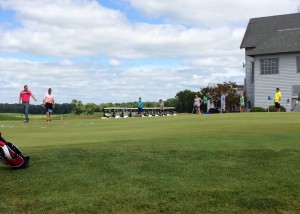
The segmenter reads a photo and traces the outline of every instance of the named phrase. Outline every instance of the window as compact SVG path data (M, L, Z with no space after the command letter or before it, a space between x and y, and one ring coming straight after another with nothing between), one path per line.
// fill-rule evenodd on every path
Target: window
M300 56L298 56L296 57L297 65L297 73L300 73Z
M278 74L279 72L279 59L277 58L270 58L268 59L262 59L260 60L261 70L261 74Z

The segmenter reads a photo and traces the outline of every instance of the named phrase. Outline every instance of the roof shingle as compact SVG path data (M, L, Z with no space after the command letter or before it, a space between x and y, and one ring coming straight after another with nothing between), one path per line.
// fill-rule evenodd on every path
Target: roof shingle
M275 16L258 18L252 18L249 22L243 39L240 48L246 48L247 52L247 55L256 55L276 53L293 52L300 52L300 13L296 14L291 14Z

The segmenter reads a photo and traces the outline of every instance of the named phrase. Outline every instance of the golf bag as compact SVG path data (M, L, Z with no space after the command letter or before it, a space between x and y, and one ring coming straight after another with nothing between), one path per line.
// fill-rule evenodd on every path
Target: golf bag
M28 166L30 157L28 156L23 156L22 152L13 144L9 142L8 142L2 138L1 133L0 134L0 161L1 159L4 163L5 164L15 168L25 168Z

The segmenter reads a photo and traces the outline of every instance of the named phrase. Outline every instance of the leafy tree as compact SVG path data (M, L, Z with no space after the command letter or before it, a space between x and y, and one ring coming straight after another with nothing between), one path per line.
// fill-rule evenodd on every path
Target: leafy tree
M235 82L225 82L222 84L217 84L216 86L212 87L211 86L205 87L200 89L200 93L207 96L208 100L214 104L214 106L221 106L221 100L220 102L221 92L223 91L226 97L226 110L229 111L235 110L236 107L239 103L239 95L236 91L237 85Z
M73 104L72 112L77 115L83 114L85 110L85 108L82 102L83 101L72 100L72 106Z
M54 113L57 114L68 114L72 112L72 104L68 103L65 103L61 104L55 104Z
M164 102L164 106L167 107L175 107L176 105L176 99L174 98L170 98L168 99Z
M191 90L185 90L177 93L175 99L176 97L176 108L177 112L183 112L187 113L188 112L192 112L193 108L193 104L194 100L196 94L200 94L199 93L190 91Z
M84 110L84 114L91 115L95 113L98 109L97 105L93 103L87 103L85 106Z
M104 109L105 108L109 107L109 105L105 103L98 105L98 109L101 113Z

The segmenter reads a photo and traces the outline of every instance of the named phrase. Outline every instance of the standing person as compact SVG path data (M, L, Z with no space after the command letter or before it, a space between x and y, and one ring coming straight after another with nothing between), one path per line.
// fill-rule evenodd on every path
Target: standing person
M138 106L138 113L142 118L143 114L143 103L141 99L141 97L139 97Z
M225 96L223 90L221 93L221 113L225 113L226 107Z
M163 116L164 114L164 101L163 103L162 99L159 100L160 104L160 116Z
M31 97L36 101L37 101L35 97L32 93L32 92L28 90L28 85L24 85L24 91L23 89L20 93L19 100L19 104L23 104L23 106L25 117L25 121L24 121L25 123L29 122L29 116L28 118L29 110L30 97Z
M293 112L297 105L300 105L300 93L298 93L298 97L295 104L293 106L291 110L291 112L292 110Z
M282 96L279 88L276 88L276 92L274 97L274 101L276 110L276 112L280 112L280 106L281 96Z
M204 94L203 99L202 110L205 114L207 111L207 98Z
M241 93L240 96L240 112L243 112L244 110L245 102L243 93Z
M194 104L194 108L196 108L196 114L201 114L200 108L202 101L203 100L199 97L197 96L199 95L195 95Z
M51 88L48 89L48 93L45 94L43 100L43 106L45 106L46 110L46 115L47 121L51 121L51 117L50 119L51 114L53 111L53 110L55 103L54 97L52 93L51 94L52 90Z

